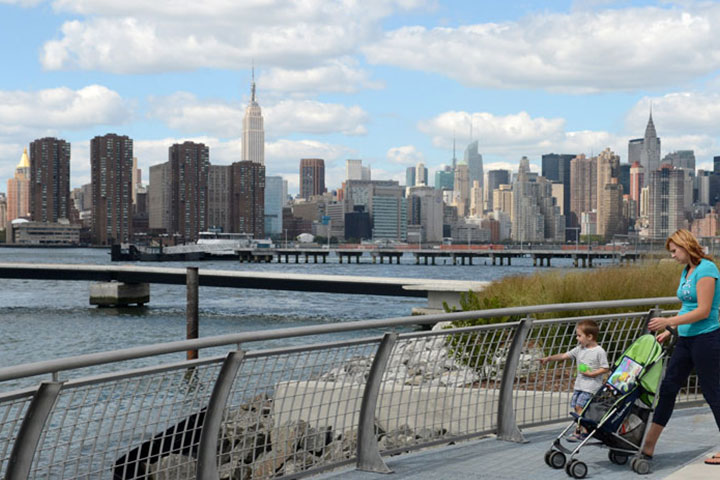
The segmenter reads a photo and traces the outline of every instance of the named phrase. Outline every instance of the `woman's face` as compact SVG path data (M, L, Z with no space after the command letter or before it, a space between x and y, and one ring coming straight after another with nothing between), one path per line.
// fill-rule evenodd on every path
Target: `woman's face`
M683 248L679 246L672 242L669 242L669 247L668 249L670 253L672 258L678 262L678 263L686 265L690 263L690 257L687 251Z

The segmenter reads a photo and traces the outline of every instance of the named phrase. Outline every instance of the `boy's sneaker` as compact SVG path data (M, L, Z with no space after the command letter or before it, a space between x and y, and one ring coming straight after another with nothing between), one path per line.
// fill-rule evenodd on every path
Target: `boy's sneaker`
M575 433L571 435L565 439L569 442L580 442L587 438L589 434L585 433Z

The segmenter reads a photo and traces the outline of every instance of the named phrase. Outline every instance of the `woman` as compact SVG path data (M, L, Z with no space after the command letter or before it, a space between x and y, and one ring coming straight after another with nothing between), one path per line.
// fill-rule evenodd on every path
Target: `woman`
M672 234L666 241L666 248L677 262L685 265L677 292L683 306L676 316L651 318L647 328L655 332L671 327L677 328L679 337L668 364L665 376L660 388L658 403L644 444L643 453L647 459L652 458L657 441L672 413L678 392L686 383L691 370L695 368L703 395L711 409L720 430L720 324L718 320L718 308L720 304L720 273L711 258L703 250L691 232L681 229ZM707 464L720 465L720 452L705 460ZM671 333L665 330L656 337L659 342L666 340Z

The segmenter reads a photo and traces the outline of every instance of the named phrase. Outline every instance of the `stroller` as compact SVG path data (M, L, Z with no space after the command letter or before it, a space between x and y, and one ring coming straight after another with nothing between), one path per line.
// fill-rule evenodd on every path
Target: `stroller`
M664 362L676 339L676 331L671 330L671 337L665 346L658 343L652 334L643 335L630 345L615 363L615 369L603 386L588 402L580 414L571 412L574 419L553 442L552 446L545 454L545 461L548 466L557 469L565 468L566 473L571 477L579 479L584 478L588 472L587 465L576 457L585 445L599 445L609 448L609 461L619 465L625 465L632 456L631 467L637 474L647 474L651 470L648 460L639 455L650 416L654 408L655 398L664 370ZM574 448L566 447L562 441L571 429L584 427L589 434Z

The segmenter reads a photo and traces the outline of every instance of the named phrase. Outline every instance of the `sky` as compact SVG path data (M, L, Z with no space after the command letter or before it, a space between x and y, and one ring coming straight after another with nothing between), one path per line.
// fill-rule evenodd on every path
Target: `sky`
M699 168L712 169L712 159L720 151L720 1L648 1L344 0L123 0L0 0L0 191L5 191L26 146L35 139L51 135L71 142L71 187L90 183L89 142L94 136L115 133L134 138L134 150L146 184L150 166L167 161L169 145L190 140L209 145L211 164L225 165L241 159L242 118L250 95L253 68L264 119L266 175L283 175L291 193L298 191L299 158L324 158L328 190L338 188L345 176L345 159L360 159L372 168L372 179L395 179L405 184L405 169L423 161L433 179L435 171L452 162L454 137L459 160L469 141L478 140L486 171L498 167L516 171L521 156L529 157L532 169L539 171L542 153L596 154L608 147L627 162L627 141L643 136L651 108L663 154L692 148Z

